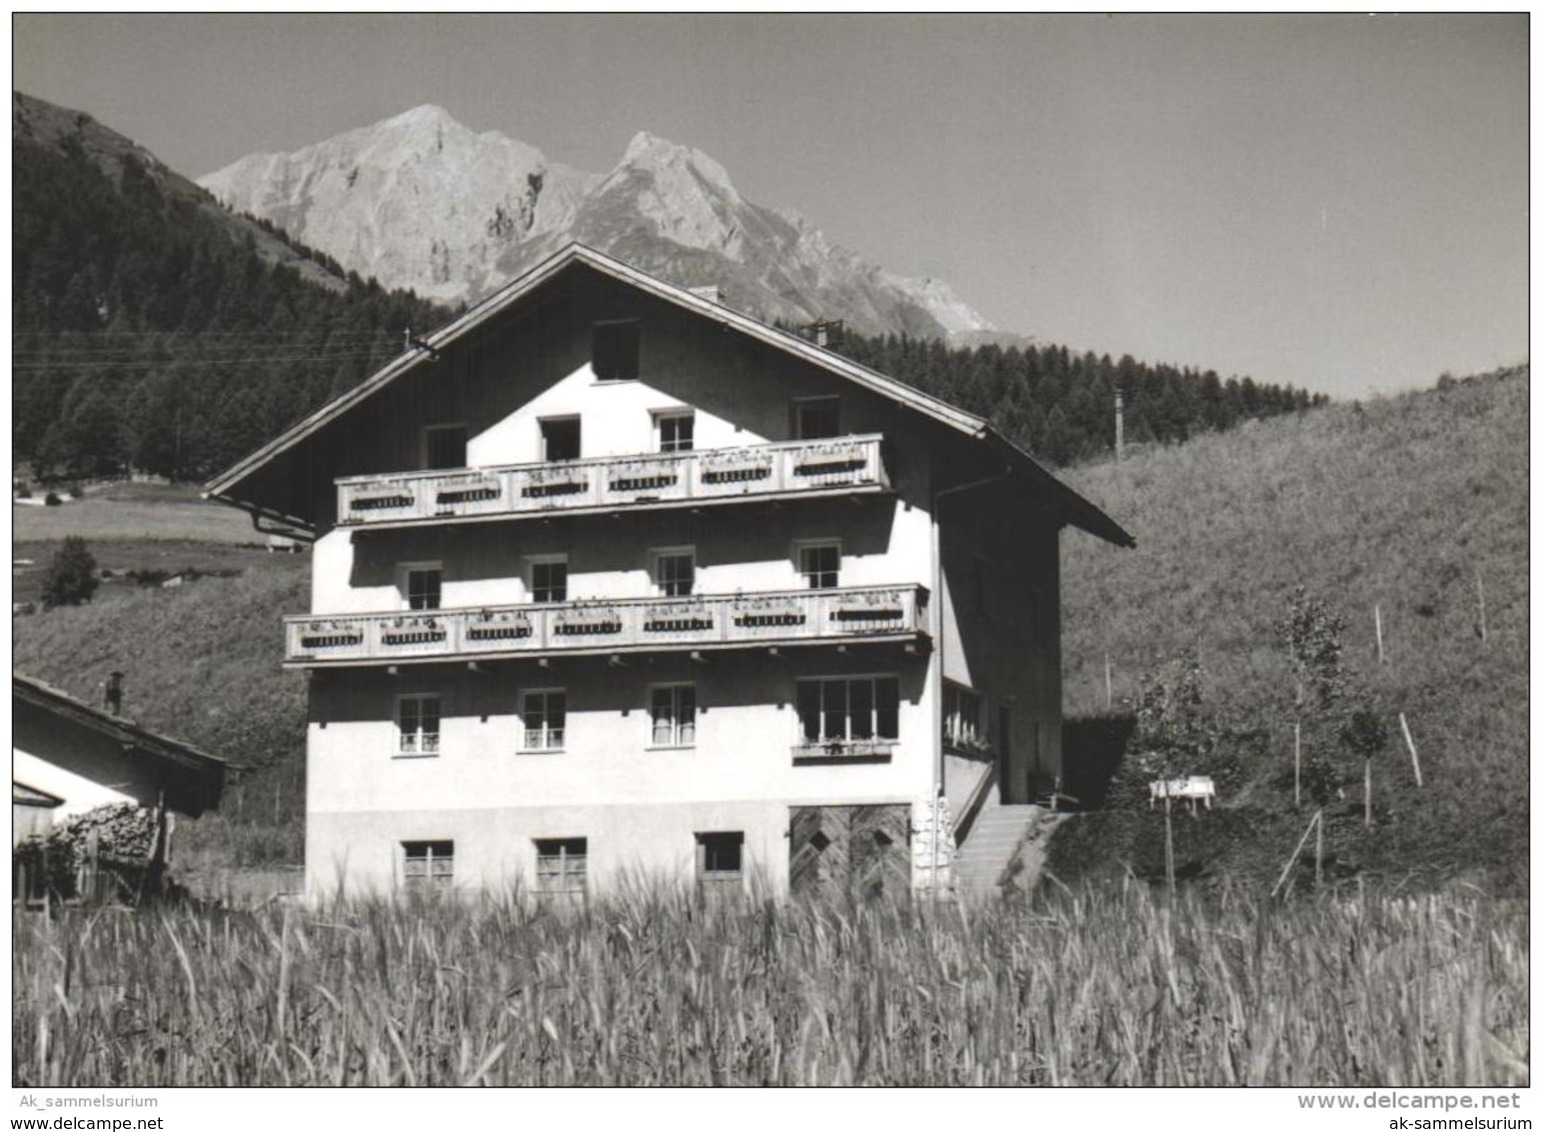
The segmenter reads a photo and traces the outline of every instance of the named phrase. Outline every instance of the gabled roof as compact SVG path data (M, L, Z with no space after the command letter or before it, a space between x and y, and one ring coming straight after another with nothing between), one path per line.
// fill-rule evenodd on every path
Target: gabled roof
M1028 453L1005 438L985 420L880 373L725 306L658 279L609 256L574 241L440 329L419 340L419 346L392 360L362 383L339 396L205 485L204 494L247 507L236 493L240 484L274 460L398 379L431 361L437 354L525 298L576 263L590 269L814 365L931 418L971 438L986 443L1054 497L1070 523L1117 544L1134 547L1134 538L1100 509L1063 482Z
M232 769L226 761L182 742L146 729L130 721L95 708L40 680L13 673L13 713L17 702L38 708L72 724L94 731L120 745L128 758L149 760L165 778L168 807L194 816L217 805L227 770ZM46 752L32 752L45 760Z

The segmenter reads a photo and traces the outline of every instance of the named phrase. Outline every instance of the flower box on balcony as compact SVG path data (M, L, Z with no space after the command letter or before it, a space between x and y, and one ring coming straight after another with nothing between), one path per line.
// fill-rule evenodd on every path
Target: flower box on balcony
M415 497L404 489L390 490L389 485L379 485L380 494L357 496L350 500L349 507L350 511L370 511L405 508L413 505Z
M656 460L631 461L613 466L609 469L607 484L609 490L624 493L656 492L675 486L679 479L678 461Z
M395 647L443 643L446 639L446 630L438 618L426 616L392 618L383 624L380 639L382 646Z
M797 599L775 598L742 598L734 602L732 615L734 626L741 628L781 627L803 625L808 619L803 603Z
M532 634L532 627L526 614L522 612L492 611L484 610L471 617L467 624L467 639L471 641L505 641L529 638Z
M578 607L555 616L552 626L553 634L559 636L595 636L614 635L620 633L623 627L623 620L620 611L611 606L598 606L589 608Z
M949 735L945 733L941 740L946 751L970 758L984 758L992 756L995 748L988 737L973 735Z
M844 474L850 479L850 474L864 469L868 462L862 445L848 443L817 445L800 453L794 464L793 470L795 475L825 477Z
M671 602L647 607L643 612L642 626L644 633L688 633L712 631L716 626L716 621L711 611L702 602Z
M526 485L522 490L522 496L529 498L543 498L583 493L588 490L589 482L583 469L559 467L551 469L531 469L526 476Z
M350 647L355 647L363 643L362 632L356 624L333 621L316 621L305 623L301 626L299 640L300 647L304 649L324 649Z
M440 508L447 508L462 504L487 502L500 498L501 491L497 480L475 480L441 486L435 496L435 503Z
M904 617L904 607L895 594L888 592L844 595L831 609L831 618L838 622L865 624L882 623L886 625L902 621Z
M708 453L703 456L701 479L704 484L752 482L770 478L773 471L772 457L768 454L736 450L723 453Z
M891 758L897 741L890 739L831 739L817 742L807 742L795 745L792 751L794 761L811 761L853 759L886 760Z

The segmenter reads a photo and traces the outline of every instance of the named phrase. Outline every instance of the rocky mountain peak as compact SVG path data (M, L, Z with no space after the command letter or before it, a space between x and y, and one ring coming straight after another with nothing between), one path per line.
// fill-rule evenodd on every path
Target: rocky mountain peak
M942 284L907 280L884 271L833 244L812 224L743 199L723 165L701 151L642 130L632 137L618 165L600 177L550 162L538 149L497 132L474 133L437 105L429 104L286 154L248 156L200 181L230 208L265 218L359 273L446 303L476 300L574 239L677 283L721 282L734 305L763 319L845 318L851 327L868 333L903 332L917 337L980 329L988 325Z

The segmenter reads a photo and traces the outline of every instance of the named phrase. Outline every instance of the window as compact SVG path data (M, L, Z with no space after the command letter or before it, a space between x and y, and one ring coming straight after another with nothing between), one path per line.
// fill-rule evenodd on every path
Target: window
M587 872L587 838L582 838L536 839L537 864L536 875L538 896L545 897L583 896L586 888Z
M434 756L440 753L441 700L439 694L409 694L397 698L398 754L404 756Z
M568 571L566 558L534 559L530 563L529 586L531 601L538 603L558 603L567 601L567 583Z
M694 550L682 549L658 550L654 552L654 583L659 593L664 596L690 596L694 587Z
M898 740L898 678L891 676L800 680L796 688L801 741L810 746L843 741L879 741L894 742Z
M945 745L961 751L985 751L990 749L984 723L986 717L983 695L950 682L945 682L943 686L942 704L943 714L943 740Z
M463 468L467 466L467 427L460 425L443 425L426 427L424 444L425 456L424 466L428 469L448 469Z
M579 459L581 452L581 417L563 417L543 419L539 421L542 438L542 459L547 462L569 461Z
M831 589L839 586L841 552L839 542L802 545L798 550L798 569L809 589Z
M696 696L694 684L656 686L652 691L651 717L652 723L652 745L656 747L681 747L694 745L696 736Z
M639 349L640 341L639 324L635 321L598 322L593 326L592 345L592 366L596 380L602 382L636 380L639 375Z
M437 892L449 890L453 885L454 841L409 841L402 843L404 888L409 892Z
M693 449L694 433L694 414L688 413L658 414L655 418L658 435L658 450L665 453L690 451Z
M400 569L399 586L403 594L406 608L412 610L436 610L441 607L442 569L438 564L403 565Z
M533 751L547 751L560 750L564 748L566 707L565 692L561 690L528 691L523 698L523 739L522 750Z
M696 834L697 850L697 877L701 883L718 883L741 884L743 876L743 848L744 836L742 832L710 832Z
M795 400L793 404L794 416L793 426L795 439L816 439L841 436L839 404L839 397L822 397Z

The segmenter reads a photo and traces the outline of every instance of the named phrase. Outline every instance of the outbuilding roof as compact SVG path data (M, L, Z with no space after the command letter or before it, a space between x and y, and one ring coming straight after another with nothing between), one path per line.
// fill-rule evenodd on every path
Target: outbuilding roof
M126 758L147 761L154 766L165 785L167 806L192 817L216 806L231 764L179 740L173 739L91 706L38 679L13 673L13 712L18 704L42 710L64 721L95 732L119 744ZM45 752L33 752L46 760ZM13 781L13 794L18 784Z

